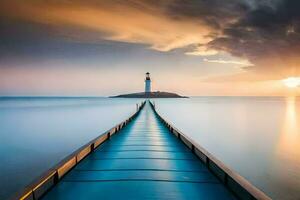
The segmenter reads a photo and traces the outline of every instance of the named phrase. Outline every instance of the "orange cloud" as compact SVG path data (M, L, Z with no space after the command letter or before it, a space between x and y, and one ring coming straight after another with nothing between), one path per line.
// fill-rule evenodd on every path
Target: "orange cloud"
M14 0L6 4L7 15L12 17L50 25L54 27L59 27L59 32L67 31L70 28L77 28L77 32L68 32L67 34L80 40L87 40L96 41L102 39L123 42L136 43L148 45L153 49L160 51L168 51L174 49L196 44L209 42L212 39L206 36L212 31L210 27L200 20L195 20L175 19L165 14L163 8L154 7L148 4L143 4L142 2L134 1L130 3L125 2L99 1L96 5L90 2L80 1L75 1L75 3L52 3L48 3L36 1L18 1ZM86 32L93 32L88 39L86 34L81 35L81 33L78 29L82 30L82 33ZM18 10L18 12L8 12L14 9Z
M204 58L203 61L212 63L225 64L232 64L236 65L249 66L253 66L253 64L246 60L229 60L217 59L215 60Z

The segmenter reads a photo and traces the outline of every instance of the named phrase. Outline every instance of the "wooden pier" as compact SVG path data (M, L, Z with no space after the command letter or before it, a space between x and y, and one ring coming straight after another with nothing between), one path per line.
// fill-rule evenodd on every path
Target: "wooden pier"
M72 200L95 199L203 199L207 200L256 199L266 200L271 199L253 186L243 178L232 171L202 148L163 119L156 111L150 102L140 106L135 114L75 152L28 187L16 199Z

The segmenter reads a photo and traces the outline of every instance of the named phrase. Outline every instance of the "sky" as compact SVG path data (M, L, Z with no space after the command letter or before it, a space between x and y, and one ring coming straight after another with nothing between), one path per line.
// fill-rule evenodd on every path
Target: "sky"
M300 95L300 1L295 0L151 0L0 0L0 96L46 95L57 96L106 96L124 93L144 91L144 76L148 70L151 74L153 90L176 92L184 95L197 96L221 95L256 96Z

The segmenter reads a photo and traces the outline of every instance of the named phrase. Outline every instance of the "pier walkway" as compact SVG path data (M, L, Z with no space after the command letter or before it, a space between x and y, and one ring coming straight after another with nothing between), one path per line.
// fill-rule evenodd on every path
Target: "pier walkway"
M191 150L175 136L171 132L160 120L147 102L145 106L137 116L116 134L97 148L80 162L69 172L48 192L41 198L45 200L102 199L203 199L207 200L216 199L236 199L234 195L217 179Z

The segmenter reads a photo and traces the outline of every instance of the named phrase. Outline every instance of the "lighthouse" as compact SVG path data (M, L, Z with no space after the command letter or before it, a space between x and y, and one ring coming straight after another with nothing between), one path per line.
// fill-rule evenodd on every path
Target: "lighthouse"
M111 96L114 98L142 98L146 99L153 98L186 98L188 97L181 96L175 93L160 91L151 91L151 82L150 73L148 72L146 73L145 74L145 80L144 78L145 84L145 89L143 93L142 91L140 92L127 94L123 94L115 96Z
M151 91L151 84L150 73L148 72L146 73L145 84L145 93L149 94Z

